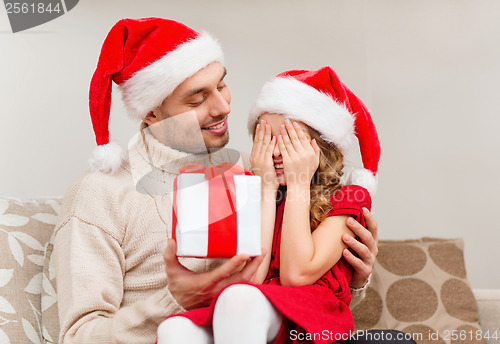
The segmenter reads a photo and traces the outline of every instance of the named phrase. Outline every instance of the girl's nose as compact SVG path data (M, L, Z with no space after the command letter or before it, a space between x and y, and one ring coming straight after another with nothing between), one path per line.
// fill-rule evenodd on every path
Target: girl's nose
M279 157L281 154L279 147L277 143L277 141L273 150L273 156L275 157Z

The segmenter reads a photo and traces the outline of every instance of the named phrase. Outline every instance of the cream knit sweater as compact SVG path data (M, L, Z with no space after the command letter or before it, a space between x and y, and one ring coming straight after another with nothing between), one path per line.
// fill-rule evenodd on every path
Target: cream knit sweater
M171 234L170 222L171 208L170 192L159 194L158 190L172 182L180 166L188 164L200 164L210 166L207 154L189 154L172 149L157 141L146 128L137 135L135 142L129 149L129 158L114 175L92 172L86 174L75 182L66 193L55 234L55 255L59 313L61 329L60 342L65 344L106 343L155 343L157 326L169 315L184 311L171 295L167 287L167 279L163 257L167 239ZM220 260L185 258L180 260L185 267L198 272L209 270L220 264ZM211 155L213 165L235 158L226 151L222 151Z
M169 188L180 167L189 164L216 165L224 161L237 161L241 165L242 161L235 151L225 150L212 154L210 163L208 154L191 154L175 150L157 141L149 132L142 123L140 132L128 149L128 158L114 175L90 172L81 177L70 187L65 196L55 233L54 257L56 264L56 272L60 329L60 343L66 344L155 343L157 326L169 315L185 311L172 296L167 287L168 282L163 258L167 237L171 237L170 219L171 203ZM180 258L180 262L189 269L198 272L210 270L221 264L221 260ZM364 290L354 294L352 305L359 302L364 296ZM245 168L249 168L246 158Z

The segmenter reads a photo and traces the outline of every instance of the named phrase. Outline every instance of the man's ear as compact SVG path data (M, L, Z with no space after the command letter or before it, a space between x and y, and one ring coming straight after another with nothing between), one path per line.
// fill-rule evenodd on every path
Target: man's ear
M156 115L154 110L148 113L143 120L143 122L144 122L150 126L158 122L158 118Z

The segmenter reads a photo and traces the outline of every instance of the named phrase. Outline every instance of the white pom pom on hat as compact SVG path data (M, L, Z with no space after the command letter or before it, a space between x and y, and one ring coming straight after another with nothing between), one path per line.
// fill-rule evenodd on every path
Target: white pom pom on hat
M98 147L90 158L92 170L114 173L124 157L124 150L120 151L116 143L109 143L109 122L111 102L112 82L117 83L122 93L122 97L130 117L137 119L142 119L155 108L185 80L212 62L224 63L221 45L206 32L199 33L179 22L160 18L144 18L140 19L123 19L114 25L104 41L98 63L90 84L89 103L90 113Z
M93 171L101 171L101 172L114 174L118 169L125 158L125 150L119 143L112 141L107 144L98 146L92 153L90 160L89 158L90 170Z
M368 190L371 195L375 195L377 190L378 185L378 181L376 176L370 171L362 168L358 168L351 171L348 177L348 184L358 185L362 186Z

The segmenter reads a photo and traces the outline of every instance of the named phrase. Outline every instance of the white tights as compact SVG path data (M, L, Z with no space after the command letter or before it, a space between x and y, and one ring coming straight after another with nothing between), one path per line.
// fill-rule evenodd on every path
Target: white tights
M169 318L158 327L158 344L209 344L213 343L220 344L262 344L270 342L276 338L282 323L282 316L259 290L253 286L242 284L236 284L227 288L220 294L215 306L213 320L213 335L209 328L199 327L187 318L181 316Z

